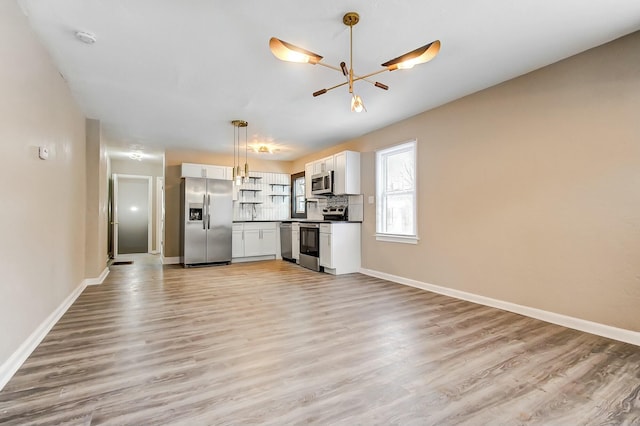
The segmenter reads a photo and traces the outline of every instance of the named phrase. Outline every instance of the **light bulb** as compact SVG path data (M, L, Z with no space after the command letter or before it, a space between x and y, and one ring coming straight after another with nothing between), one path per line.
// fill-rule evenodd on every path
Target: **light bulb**
M364 105L362 100L360 96L354 95L352 96L351 105L351 111L354 112L362 112L364 108Z

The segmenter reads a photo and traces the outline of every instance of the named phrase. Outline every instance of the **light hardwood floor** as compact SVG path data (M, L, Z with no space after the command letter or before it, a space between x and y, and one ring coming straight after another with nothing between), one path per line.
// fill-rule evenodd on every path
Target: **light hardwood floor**
M87 288L0 394L0 424L243 424L264 423L282 425L307 423L322 424L510 425L525 424L581 425L586 424L640 424L640 348L494 309L357 274L338 277L316 273L282 261L187 269L138 261L131 265L114 266L104 284Z

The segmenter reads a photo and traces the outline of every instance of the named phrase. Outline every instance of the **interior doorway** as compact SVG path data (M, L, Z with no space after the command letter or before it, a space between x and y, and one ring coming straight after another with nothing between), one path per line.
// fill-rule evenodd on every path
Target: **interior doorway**
M114 259L118 260L119 256L136 253L150 253L152 249L152 177L135 175L113 174L113 229Z

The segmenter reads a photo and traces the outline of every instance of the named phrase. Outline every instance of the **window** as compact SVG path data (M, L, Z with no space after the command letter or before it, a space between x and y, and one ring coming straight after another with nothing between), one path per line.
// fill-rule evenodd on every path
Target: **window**
M305 187L305 173L303 172L302 172L291 175L291 180L292 195L291 200L291 218L306 218L306 210Z
M376 152L376 192L377 198L376 221L376 236L378 240L417 244L416 209L416 140L381 150Z

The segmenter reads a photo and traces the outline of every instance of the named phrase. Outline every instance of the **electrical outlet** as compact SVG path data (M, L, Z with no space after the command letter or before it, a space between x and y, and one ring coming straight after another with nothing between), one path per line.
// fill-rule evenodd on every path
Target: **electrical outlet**
M45 160L47 160L49 156L49 152L48 148L44 146L40 146L39 149L38 154L40 159Z

